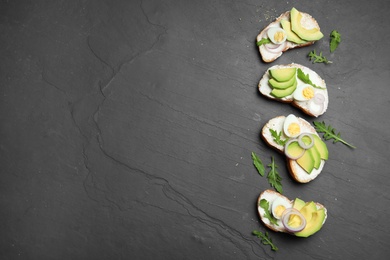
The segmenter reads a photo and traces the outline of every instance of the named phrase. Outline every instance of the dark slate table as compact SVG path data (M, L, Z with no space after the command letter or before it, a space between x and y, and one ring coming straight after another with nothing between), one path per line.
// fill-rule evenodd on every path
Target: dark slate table
M0 143L1 259L383 259L390 254L390 175L389 164L390 120L390 55L388 41L390 34L390 6L387 1L308 1L201 1L0 1L1 48L0 91ZM343 138L358 147L354 149L327 140L330 158L320 176L309 184L298 184L289 177L283 156L266 146L259 136L262 126L273 117L293 113L310 121L315 121L291 106L267 100L258 93L257 83L270 64L263 63L255 45L255 36L275 18L293 7L310 14L318 20L325 37L313 46L289 51L272 64L300 63L314 70L325 79L329 90L330 105L326 113L316 120L324 121L340 131ZM256 200L261 191L271 188L266 178L258 175L252 163L251 152L255 152L267 163L274 157L281 176L285 196L323 203L329 211L325 227L311 238L303 239L267 230L257 217ZM253 230L268 231L279 250L275 252L251 234ZM306 55L313 49L321 51L333 64L312 64ZM329 33L336 28L342 35L342 42L334 53L329 53Z

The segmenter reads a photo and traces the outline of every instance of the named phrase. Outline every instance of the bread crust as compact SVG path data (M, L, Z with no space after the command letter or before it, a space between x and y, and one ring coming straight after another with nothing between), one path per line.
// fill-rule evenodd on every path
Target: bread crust
M268 63L272 62L278 58L286 51L290 49L304 47L309 46L315 43L315 41L309 41L304 43L298 44L288 41L286 41L286 45L283 50L277 53L272 53L266 50L263 45L259 46L259 51L264 62ZM266 33L270 27L280 27L280 20L285 19L290 20L290 11L285 11L287 12L283 13L260 32L256 37L257 41L260 41ZM317 21L310 15L301 11L303 21L302 26L308 29L315 28L320 29Z

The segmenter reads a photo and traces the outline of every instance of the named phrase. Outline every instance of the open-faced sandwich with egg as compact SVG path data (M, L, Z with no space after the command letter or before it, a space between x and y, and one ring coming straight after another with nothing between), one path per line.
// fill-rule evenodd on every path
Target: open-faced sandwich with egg
M261 94L270 99L285 103L289 103L298 108L308 115L317 117L323 114L327 109L329 101L327 88L324 80L314 71L302 65L293 63L286 65L275 65L271 67L265 72L258 85L258 88Z
M287 167L292 178L298 182L303 183L309 182L316 178L321 172L325 164L325 161L328 160L328 150L326 144L320 137L313 126L305 120L292 114L286 116L280 116L276 117L267 122L262 129L261 136L267 144L278 151L283 153L286 155L287 163Z
M322 38L323 35L317 22L313 17L306 13L298 11L295 7L290 10L280 15L275 21L271 23L260 32L257 37L257 45L259 48L260 53L264 62L272 62L282 55L282 53L290 49L300 47L308 46L314 44L314 42Z
M298 198L291 200L277 192L272 190L265 190L259 195L257 202L257 207L260 218L264 225L274 231L288 233L300 237L307 237L313 235L321 229L327 218L327 209L322 204L311 201L306 202Z

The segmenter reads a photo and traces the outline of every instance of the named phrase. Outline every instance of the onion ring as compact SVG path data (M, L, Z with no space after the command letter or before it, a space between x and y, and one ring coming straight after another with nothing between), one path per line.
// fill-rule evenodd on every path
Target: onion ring
M280 44L276 44L270 43L264 44L264 48L268 51L274 53L278 53L283 51L285 47L286 43L287 42L284 42Z
M306 226L306 220L304 216L298 210L294 208L289 208L284 211L282 215L282 222L285 228L288 232L295 233L303 230ZM297 217L299 218L300 224L297 226L296 227L292 226L291 225L290 221L292 216Z
M299 145L304 149L310 149L314 144L314 137L313 139L312 134L307 133L303 133L299 135L298 140ZM303 138L307 137L310 139L310 143L306 143L303 139Z
M289 139L285 145L284 150L285 155L290 159L295 160L296 160L303 156L305 149L300 145L298 139L294 138L293 139ZM289 151L288 146L295 142L297 142L298 143L297 147L302 151L300 151L296 154L291 154Z

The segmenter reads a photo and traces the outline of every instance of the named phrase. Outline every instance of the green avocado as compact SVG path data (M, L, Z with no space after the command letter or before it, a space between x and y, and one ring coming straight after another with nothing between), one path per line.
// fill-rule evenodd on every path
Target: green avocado
M298 37L304 40L309 41L313 41L321 39L323 36L322 32L317 28L307 29L303 27L302 27L301 23L302 15L297 9L293 8L292 8L290 12L291 26L292 31L298 35Z
M300 213L304 216L307 222L311 221L312 215L312 213L316 212L317 210L316 204L312 201L308 202L306 202L304 206L300 209Z
M297 86L297 81L296 79L294 83L291 87L284 89L278 89L274 88L271 92L270 94L275 97L280 98L282 98L292 94L295 90Z
M293 208L298 209L296 210L300 210L305 206L305 202L302 200L298 198L296 198L293 203Z
M293 42L297 44L301 44L306 43L308 42L300 38L299 37L299 36L291 30L291 24L288 20L284 19L283 18L280 22L282 27L285 31L287 35L287 40Z
M282 82L277 81L273 78L272 78L267 82L269 83L271 87L278 89L285 89L289 87L293 86L296 80L296 78L294 75L290 80Z
M321 161L321 157L319 152L316 147L316 146L313 145L310 149L313 156L314 162L314 168L317 169L320 167Z
M314 162L315 162L311 149L307 149L302 156L298 159L296 161L300 167L302 167L306 172L310 174L314 168Z
M290 79L296 75L296 68L276 68L274 69L270 69L269 72L272 78L273 78L277 81L282 82L290 80Z
M314 145L320 154L320 158L324 160L328 160L328 150L326 145L325 142L323 142L319 136L313 134L314 141Z
M313 212L312 213L310 220L306 222L306 226L305 227L302 231L295 233L296 236L301 237L307 237L314 234L315 233L321 229L326 216L325 211L326 210L322 208Z

